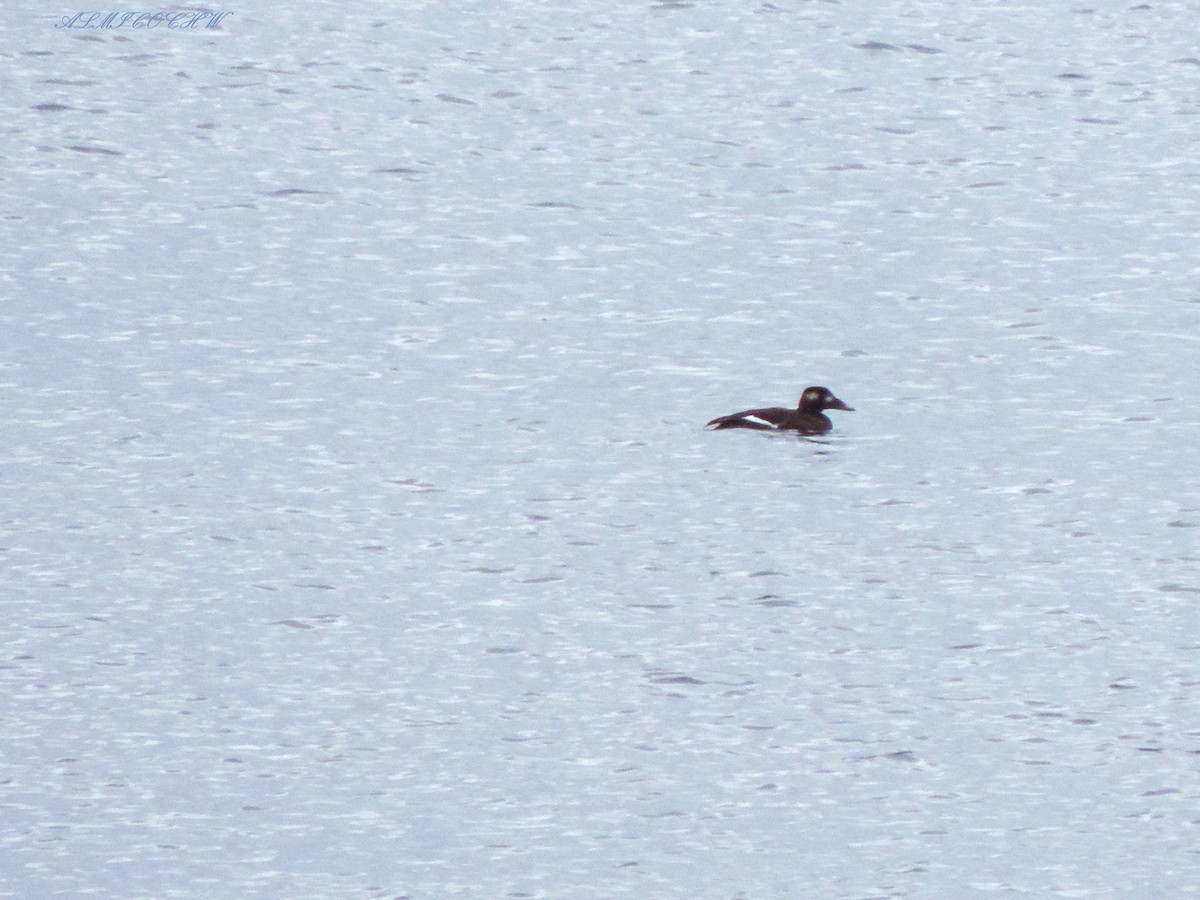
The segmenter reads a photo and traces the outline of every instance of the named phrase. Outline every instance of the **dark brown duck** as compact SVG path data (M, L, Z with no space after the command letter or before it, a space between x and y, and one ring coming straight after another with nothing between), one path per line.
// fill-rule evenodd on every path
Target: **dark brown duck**
M713 426L716 430L736 428L777 431L784 430L793 430L803 434L824 434L832 428L832 423L823 411L831 409L849 411L854 410L834 396L826 387L810 386L803 391L796 409L776 408L752 409L716 418L707 423L706 427Z

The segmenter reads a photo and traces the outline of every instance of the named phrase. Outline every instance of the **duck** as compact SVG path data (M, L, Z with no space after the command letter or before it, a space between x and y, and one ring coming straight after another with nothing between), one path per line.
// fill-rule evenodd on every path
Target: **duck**
M832 427L832 421L822 413L831 409L851 412L855 411L839 399L828 388L821 386L811 386L805 388L795 409L779 408L767 408L753 409L718 417L708 422L705 427L712 427L716 430L736 428L776 431L791 430L803 434L826 434Z

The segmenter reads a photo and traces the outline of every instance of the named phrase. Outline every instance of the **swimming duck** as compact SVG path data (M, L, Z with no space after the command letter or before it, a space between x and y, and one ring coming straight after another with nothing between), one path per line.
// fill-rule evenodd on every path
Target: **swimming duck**
M832 422L822 411L832 409L847 411L855 411L829 392L827 388L820 386L810 386L803 391L796 409L776 408L752 409L716 418L707 423L705 427L714 426L716 430L735 428L742 428L762 430L793 430L803 434L824 434L832 428Z

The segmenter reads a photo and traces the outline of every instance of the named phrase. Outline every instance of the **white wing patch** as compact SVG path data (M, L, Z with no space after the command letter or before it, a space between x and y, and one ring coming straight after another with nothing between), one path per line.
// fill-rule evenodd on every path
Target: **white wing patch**
M773 429L777 429L777 425L770 421L755 415L742 416L742 421L751 423Z

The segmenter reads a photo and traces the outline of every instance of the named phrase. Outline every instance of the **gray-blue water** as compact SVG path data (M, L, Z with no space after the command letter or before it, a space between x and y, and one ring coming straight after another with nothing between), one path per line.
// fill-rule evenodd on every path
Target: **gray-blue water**
M232 7L220 31L55 29L67 9L6 11L0 43L4 212L0 227L0 589L6 622L0 660L0 897L504 897L577 898L1179 897L1200 895L1200 364L1200 72L1195 3L910 3L316 3ZM806 384L826 384L853 407L822 440L701 430L708 418L753 406L792 405Z

